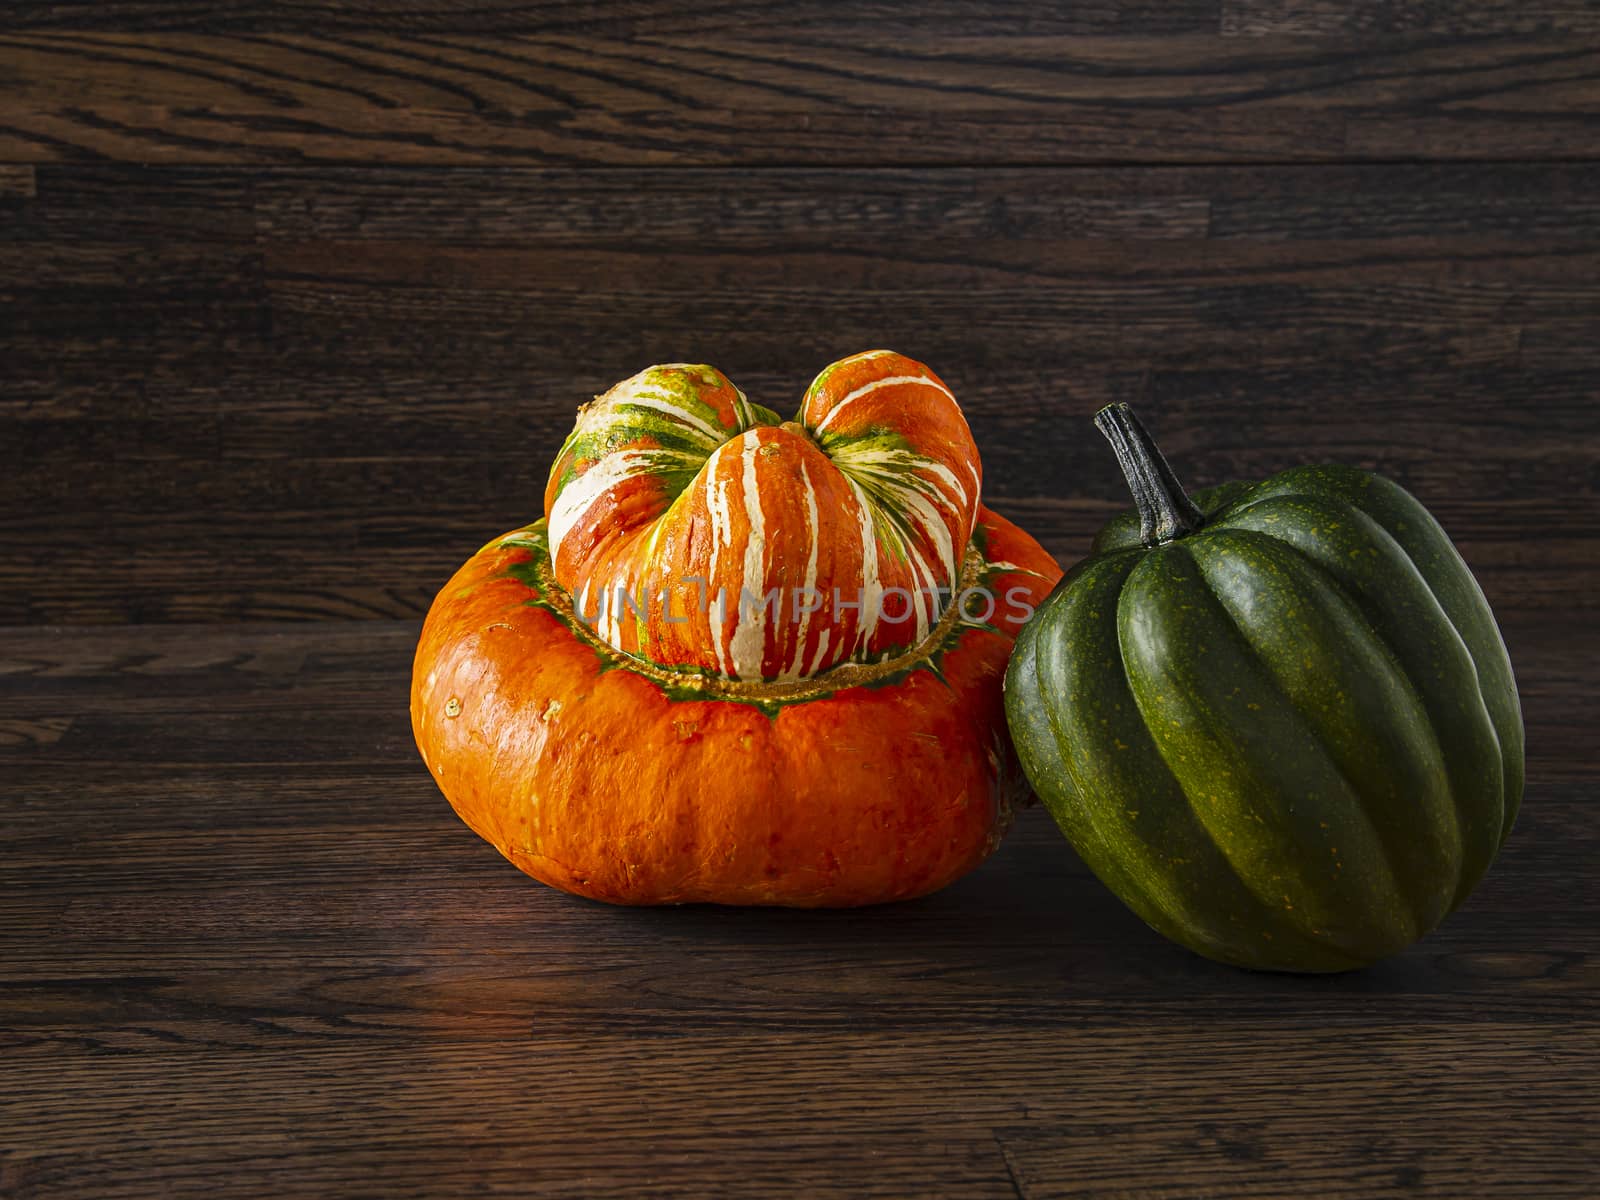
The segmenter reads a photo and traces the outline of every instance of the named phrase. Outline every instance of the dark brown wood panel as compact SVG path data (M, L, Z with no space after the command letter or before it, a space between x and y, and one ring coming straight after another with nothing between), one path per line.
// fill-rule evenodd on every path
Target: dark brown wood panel
M1291 37L1092 37L986 28L977 34L903 17L898 23L724 26L680 32L500 34L320 33L249 34L13 32L0 38L0 161L100 159L174 163L618 164L655 165L1277 161L1593 157L1600 134L1600 41L1582 36L1314 40Z
M17 202L32 197L35 193L35 169L29 165L0 165L0 202Z
M935 28L948 35L1005 32L1034 35L1069 35L1214 33L1219 26L1219 0L1096 0L1068 5L1042 5L1030 0L931 0L918 4L913 14L893 4L838 6L819 0L721 0L712 4L685 5L663 0L599 0L576 5L555 0L334 0L316 6L317 27L334 30L478 33L562 33L604 31L612 35L716 33L734 28L819 27L844 36L871 31L895 32L913 25ZM117 31L220 31L298 33L306 29L306 9L288 0L64 0L44 5L7 0L0 1L0 28ZM1541 0L1533 7L1547 9L1550 0Z
M875 1029L824 1036L688 1032L668 1038L519 1030L519 1053L440 1041L420 1050L353 1046L350 1033L330 1034L327 1045L295 1052L215 1050L206 1058L159 1053L19 1064L22 1084L48 1087L40 1152L10 1161L7 1174L28 1196L279 1194L285 1190L368 1198L498 1192L543 1196L582 1194L1028 1197L1108 1195L1141 1164L1152 1196L1181 1196L1184 1178L1243 1196L1292 1196L1302 1181L1320 1196L1495 1195L1585 1199L1593 1193L1582 1133L1565 1097L1583 1086L1584 1045L1576 1035L1479 1022L1468 1055L1448 1031L1426 1028L1404 1035L1350 1029L1307 1038L1269 1023L1227 1022L1203 1036L1156 1030L1132 1036L1089 1029L1009 1031L1002 1060L980 1036L894 1036ZM154 1087L181 1097L215 1096L205 1108L143 1103ZM96 1122L85 1107L54 1099L91 1092L117 1120ZM466 999L437 1028L469 1027L476 1018ZM1539 1063L1540 1081L1507 1094L1502 1085ZM1262 1063L1303 1060L1304 1074L1285 1078ZM904 1075L918 1085L889 1091L882 1081Z
M1474 36L1514 32L1532 34L1600 32L1600 9L1585 0L1542 0L1526 4L1515 0L1221 0L1221 32L1245 36L1284 35L1327 37L1386 35Z
M767 403L786 409L826 361L874 344L914 353L945 375L965 403L985 457L987 495L1069 561L1122 499L1110 457L1087 423L1095 407L1120 398L1141 404L1188 480L1205 484L1327 458L1355 462L1396 476L1436 509L1500 606L1567 609L1592 605L1598 570L1591 504L1600 450L1589 314L1600 310L1600 178L1593 163L1136 169L767 171L240 169L41 165L0 234L14 317L0 337L10 374L0 404L13 435L0 445L0 512L10 552L0 558L0 622L418 616L458 559L489 536L538 516L545 469L579 403L650 361L711 359ZM118 556L115 588L84 540Z
M1025 35L1195 34L1333 36L1415 34L1463 36L1516 33L1600 32L1600 17L1584 0L1403 0L1336 3L1331 0L1116 0L1048 6L1027 0L985 0L982 4L951 2L918 4L914 21L948 35L1008 32ZM814 27L821 24L841 34L904 29L907 15L892 5L840 7L821 3L767 0L688 6L670 3L530 3L526 0L341 0L317 6L319 28L360 32L395 28L417 33L531 34L605 31L613 35L718 32L731 28ZM297 33L305 29L305 8L279 0L66 0L44 5L8 0L0 5L0 29L110 32Z
M694 247L740 245L873 245L883 240L971 240L1235 238L1330 240L1528 236L1600 240L1600 166L1590 163L1522 164L1119 168L773 169L739 176L715 169L648 175L632 169L496 169L384 170L276 169L255 174L254 199L258 233L267 240L425 240L435 244ZM123 218L104 201L114 190L125 207L147 175L118 168L63 171L56 205L38 206L39 234L92 238L110 236L85 220ZM202 187L215 173L201 169L172 174ZM148 202L159 212L172 203L156 192ZM217 198L226 209L229 197L219 181ZM51 211L69 205L65 220Z
M1600 543L1600 8L1573 0L1132 0L836 5L813 2L288 0L0 0L0 1197L576 1195L1137 1197L1600 1196L1593 1081L1600 1066L1600 889L1595 888ZM843 913L610 909L539 887L457 821L414 752L406 696L419 618L454 567L489 537L539 516L546 469L580 402L653 361L708 360L781 411L831 359L885 345L926 360L960 396L984 456L986 499L1072 562L1125 494L1090 416L1108 401L1134 402L1190 485L1332 459L1380 470L1414 490L1453 535L1501 618L1527 716L1529 789L1516 832L1480 890L1424 942L1367 971L1325 979L1252 974L1210 964L1160 940L1093 879L1036 807L973 875L917 903Z
M1167 1196L1200 1186L1230 1194L1587 1196L1596 1180L1580 1103L1600 1047L1600 891L1577 886L1597 850L1589 802L1596 770L1583 748L1600 710L1582 667L1600 648L1593 627L1512 620L1506 631L1526 699L1533 786L1516 833L1482 889L1432 937L1391 961L1357 975L1309 979L1234 972L1160 942L1088 875L1040 810L1028 811L995 859L946 892L911 904L844 913L612 909L550 891L521 876L459 823L414 761L404 708L415 622L0 632L0 764L11 796L2 821L0 1051L7 1065L0 1138L9 1196L326 1192L379 1196L507 1186L541 1195L618 1189L687 1194L802 1189L811 1194L1114 1195L1132 1177Z

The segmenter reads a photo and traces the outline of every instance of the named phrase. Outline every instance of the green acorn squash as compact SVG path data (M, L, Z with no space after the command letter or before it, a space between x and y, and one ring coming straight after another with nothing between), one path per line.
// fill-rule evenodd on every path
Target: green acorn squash
M1127 405L1114 405L1095 418L1117 453L1137 505L1101 530L1088 557L1062 579L1017 640L1005 683L1008 719L1026 775L1088 867L1151 927L1202 955L1251 968L1314 972L1353 969L1396 952L1431 930L1465 899L1486 871L1513 825L1524 785L1523 728L1512 669L1490 607L1447 535L1419 502L1391 480L1344 466L1298 467L1253 484L1236 483L1186 494Z

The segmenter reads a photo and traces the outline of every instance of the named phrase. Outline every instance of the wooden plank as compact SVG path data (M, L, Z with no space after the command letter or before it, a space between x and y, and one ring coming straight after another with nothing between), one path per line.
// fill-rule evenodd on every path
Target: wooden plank
M654 247L771 244L779 233L794 248L926 236L949 240L1063 238L1126 239L1208 237L1323 240L1501 235L1589 240L1600 238L1600 169L1591 164L1344 165L1144 169L1084 168L897 170L770 169L738 182L719 171L671 173L642 182L629 170L558 170L318 171L274 170L262 173L255 192L260 234L272 240L428 240L436 243L501 244L537 239L541 245L636 245L644 238Z
M1597 120L1584 104L1575 113L1540 115L1511 112L1502 114L1444 112L1404 118L1353 116L1345 123L1347 155L1354 159L1394 160L1507 159L1592 159Z
M1445 1115L1425 1110L1420 1119L1328 1131L1309 1108L1298 1113L1237 1122L1207 1118L1175 1125L1166 1117L1044 1128L1031 1124L996 1131L1021 1196L1098 1197L1109 1193L1153 1200L1212 1194L1242 1197L1282 1197L1288 1188L1322 1197L1363 1197L1425 1194L1482 1196L1520 1193L1577 1197L1591 1187L1583 1137L1575 1123L1512 1115L1504 1147L1461 1134ZM1131 1192L1123 1188L1127 1170L1101 1149L1108 1142L1116 1144L1150 1179L1180 1181L1171 1187L1160 1181ZM1320 1147L1316 1161L1303 1161L1293 1147L1314 1142Z
M36 181L35 168L30 165L0 165L0 202L17 202L32 198L36 193Z
M696 165L1314 161L1347 157L1509 158L1594 156L1599 134L1600 44L1591 38L1344 41L1186 36L1130 38L999 32L951 35L935 25L885 31L828 26L606 36L587 33L520 35L295 34L286 35L13 33L0 39L9 70L1 85L0 158L27 163L94 158L173 163L565 164Z
M682 252L444 247L363 242L271 246L263 253L269 296L286 319L406 320L428 306L442 319L482 325L491 311L508 302L543 320L592 327L630 305L635 322L681 313L687 295L706 331L769 319L760 306L815 305L810 289L828 281L827 319L867 330L884 293L903 290L912 302L920 295L924 323L955 295L992 297L1010 308L994 318L1070 327L1086 335L1105 335L1123 323L1129 297L1139 297L1143 323L1205 325L1237 318L1253 298L1271 290L1276 302L1251 315L1264 323L1378 321L1411 325L1496 319L1512 308L1519 319L1560 319L1591 310L1599 243L1474 239L1469 245L1442 239L1392 240L1377 248L1365 242L1133 241L1011 240L947 247L882 242L875 252L798 250L786 256L787 273L759 291L737 289L736 268L726 255L703 249Z
M1222 0L1220 27L1224 34L1239 36L1297 36L1338 37L1382 35L1477 36L1513 33L1536 35L1559 33L1595 34L1600 31L1600 9L1581 0L1443 0Z
M524 0L335 0L317 7L317 27L331 30L506 34L605 32L614 36L715 33L742 27L765 29L823 25L847 36L873 30L886 35L933 27L948 36L1003 30L1020 34L1071 35L1213 33L1218 27L1219 0L1101 0L1068 6L1040 6L1028 0L928 0L910 14L891 5L842 9L818 0L742 0L709 6L686 6L666 0L599 0L580 7ZM304 9L284 0L61 0L43 7L21 0L0 0L0 30L44 29L105 31L298 33L306 27Z
M955 1137L954 1171L978 1131L1018 1122L1138 1120L1140 1104L1182 1121L1223 1121L1266 1115L1275 1102L1291 1128L1310 1108L1285 1076L1254 1063L1265 1078L1250 1079L1251 1035L1280 1054L1294 1043L1290 1031L1266 1032L1259 1027L1221 1031L1205 1045L1178 1049L1178 1038L1106 1041L1102 1068L1078 1079L1076 1096L1050 1076L1057 1062L1089 1068L1092 1036L1022 1035L1003 1057L1007 1074L976 1085L965 1115L954 1104L948 1085L994 1050L970 1035L874 1043L869 1034L766 1045L752 1039L694 1036L653 1043L642 1056L623 1039L598 1033L582 1042L535 1036L513 1061L494 1061L495 1048L448 1049L407 1069L398 1055L373 1054L353 1073L353 1055L331 1048L298 1065L287 1055L263 1055L225 1089L223 1071L245 1062L242 1056L188 1065L155 1057L101 1063L105 1099L128 1114L126 1125L96 1129L58 1103L50 1105L46 1152L23 1164L40 1191L138 1177L141 1158L160 1183L185 1151L224 1174L231 1164L248 1178L288 1181L296 1168L310 1171L300 1179L341 1193L364 1182L347 1174L352 1158L377 1174L366 1184L385 1191L415 1185L421 1174L476 1190L514 1182L543 1191L610 1190L667 1175L688 1195L724 1177L729 1166L757 1186L782 1187L782 1175L857 1195L863 1171L882 1193L926 1193L942 1182L961 1192L964 1174L942 1181L943 1157L933 1147ZM1521 1079L1537 1056L1532 1036L1485 1024L1482 1052L1451 1063L1456 1041L1439 1030L1422 1030L1405 1059L1418 1067L1416 1079L1372 1078L1380 1058L1401 1048L1396 1036L1334 1038L1305 1057L1327 1077L1325 1118L1342 1125L1400 1112L1427 1086L1462 1105L1462 1124L1448 1145L1499 1120L1548 1149L1555 1178L1582 1183L1581 1161L1565 1143L1573 1118L1555 1103L1558 1087L1577 1083L1569 1069L1555 1069L1543 1085L1530 1081L1525 1117L1492 1081L1495 1068ZM472 1123L473 1114L503 1110L515 1095L531 1105L548 1130L514 1154L497 1130ZM216 1098L215 1116L184 1132L196 1109L129 1104L164 1066L181 1096ZM810 1097L790 1102L793 1129L774 1135L767 1091L808 1059L817 1084ZM306 1140L284 1147L278 1106L263 1102L275 1091L304 1096ZM892 1099L882 1081L896 1055L929 1086ZM461 1113L457 1148L425 1135L425 1114ZM630 1087L597 1099L590 1080L615 1075L634 1081ZM1227 1087L1204 1098L1182 1072L1197 1070ZM1560 1062L1577 1048L1576 1038L1557 1035L1544 1055ZM588 1069L557 1082L563 1052ZM1526 1125L1536 1113L1553 1122L1541 1138ZM1102 1167L1117 1149L1103 1141L1091 1163ZM393 1157L366 1162L376 1144L393 1145ZM882 1172L867 1169L872 1151L886 1154ZM828 1162L830 1148L850 1147L848 1160ZM231 1155L220 1144L229 1126L236 1132ZM83 1086L83 1069L75 1064L67 1083ZM889 1150L888 1131L903 1141L899 1154ZM1314 1170L1312 1156L1297 1160L1298 1170ZM358 1155L328 1153L342 1143Z
M211 1055L113 1055L65 1047L52 1059L18 1063L14 1085L36 1115L34 1137L15 1148L7 1167L21 1194L135 1196L304 1189L362 1197L508 1190L532 1196L637 1192L677 1196L803 1191L808 1195L1051 1195L1064 1181L1065 1155L1076 1153L1082 1181L1147 1180L1153 1196L1169 1197L1170 1148L1143 1174L1116 1130L1127 1129L1140 1149L1159 1137L1193 1140L1200 1176L1237 1189L1274 1180L1277 1194L1380 1195L1436 1179L1445 1194L1587 1197L1596 1182L1577 1105L1594 1058L1589 1030L1508 1026L1372 1028L1333 1032L1238 1020L1206 1031L990 1029L888 1036L877 1030L787 1036L685 1033L646 1039L604 1031L546 1033L528 1009L529 1033L489 1045L362 1048L360 1023L327 1031L316 1051L234 1050L219 1038ZM458 1029L476 1019L469 992L440 1023ZM1516 1149L1489 1157L1483 1148L1499 1140ZM1227 1149L1256 1146L1263 1162Z
M1524 329L1520 339L1518 359L1531 369L1551 369L1572 372L1591 372L1600 367L1600 318L1574 310L1571 319L1542 322Z
M474 169L329 171L276 169L260 174L254 194L258 233L269 241L423 240L441 244L566 246L741 247L868 245L883 241L1061 238L1122 239L1205 237L1212 217L1206 189L1215 179L1202 173L1099 169L953 168L939 170L776 168L743 176L723 169L642 174L634 169Z
M156 244L168 248L199 243L234 242L249 244L256 229L254 194L256 174L248 170L178 168L152 169L130 164L78 164L71 166L19 167L42 181L42 197L35 182L34 201L12 215L0 230L0 243L46 240L58 243L107 242Z
M1594 164L1528 165L1388 164L1368 167L1321 166L1190 173L1194 190L1210 200L1209 237L1313 240L1479 237L1483 236L1548 237L1592 241L1600 235L1600 170Z

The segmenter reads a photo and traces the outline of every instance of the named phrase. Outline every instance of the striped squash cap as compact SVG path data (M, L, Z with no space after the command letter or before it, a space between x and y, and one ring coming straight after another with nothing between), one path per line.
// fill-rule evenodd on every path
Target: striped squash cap
M755 405L714 367L679 364L652 367L617 385L583 410L552 470L546 496L550 550L556 577L609 646L665 666L683 666L738 680L808 679L841 663L874 661L924 641L956 594L977 516L981 471L971 433L950 391L930 370L897 354L877 350L845 359L818 375L793 422Z

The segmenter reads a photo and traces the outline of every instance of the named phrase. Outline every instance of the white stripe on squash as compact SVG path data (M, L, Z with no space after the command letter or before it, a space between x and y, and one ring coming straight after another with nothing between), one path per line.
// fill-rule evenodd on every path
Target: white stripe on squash
M748 680L760 679L765 651L767 610L764 602L764 557L766 538L754 458L760 446L759 434L749 433L744 437L743 464L743 499L750 530L746 541L740 589L737 597L738 621L730 646L735 677ZM754 611L747 611L744 595L749 589Z
M873 520L873 507L857 481L845 475L858 503L863 556L861 572L862 584L858 598L862 606L858 616L858 633L852 652L867 643L876 629L882 598L882 591L878 566L878 542Z
M592 462L588 469L571 480L561 489L551 509L548 524L550 554L552 561L557 560L562 542L590 508L608 492L637 476L653 474L695 463L696 458L678 452L653 449L611 453Z
M890 480L919 470L926 471L948 487L960 507L971 515L975 508L976 499L948 467L934 459L901 449L855 449L845 446L834 451L831 458L843 468L867 472L876 477Z
M895 376L884 378L865 384L849 393L838 401L830 411L815 428L814 432L820 434L826 431L847 407L860 398L882 387L918 383L933 387L954 402L954 396L939 382L926 376Z
M819 513L815 491L803 458L800 462L801 478L805 492L807 507L808 557L803 591L799 595L805 598L805 610L801 612L791 662L779 678L789 680L804 678L804 652L811 616L811 603L817 580L820 542ZM824 630L823 641L825 646L827 636ZM797 608L798 602L790 602Z
M720 476L721 450L707 463L707 473L710 483L706 494L712 522L712 546L707 578L707 623L719 672L726 676L731 672L726 644L727 604L725 591L722 604L718 606L710 589L718 586L718 564L721 548L732 543L732 526L727 493L728 480ZM716 614L715 624L711 615L714 610Z
M616 409L623 405L657 411L686 426L709 442L708 451L726 438L730 432L712 425L684 408L678 399L661 382L662 376L674 370L689 371L683 364L675 364L650 368L616 385L580 412L572 436L599 431L616 423L620 415Z

